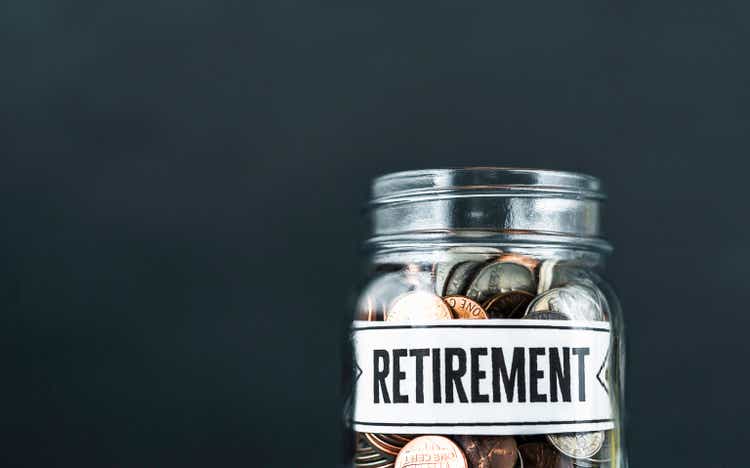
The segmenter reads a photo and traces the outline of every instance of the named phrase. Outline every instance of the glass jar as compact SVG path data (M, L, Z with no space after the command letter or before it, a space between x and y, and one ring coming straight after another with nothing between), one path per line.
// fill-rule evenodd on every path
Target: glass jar
M376 179L368 212L372 222L372 236L367 242L366 275L355 308L347 345L344 457L344 466L364 468L407 467L484 468L627 467L623 436L624 348L622 318L617 299L601 276L604 258L612 247L601 237L600 216L603 195L600 182L591 176L557 171L481 167L475 168L412 171L391 174Z

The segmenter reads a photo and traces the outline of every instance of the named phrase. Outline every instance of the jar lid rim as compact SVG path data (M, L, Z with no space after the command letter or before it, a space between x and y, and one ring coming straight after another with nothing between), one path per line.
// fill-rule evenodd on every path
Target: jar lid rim
M600 180L590 175L564 171L498 167L467 167L450 169L429 169L398 172L382 176L374 180L372 187L372 197L366 209L372 224L370 241L371 245L400 244L402 240L424 242L431 240L446 241L445 236L462 238L465 242L474 242L479 237L484 242L544 243L573 246L591 250L607 251L609 247L601 236L601 211L604 194Z
M585 173L558 170L488 166L476 166L474 167L463 167L399 171L382 175L374 179L372 186L372 197L371 202L376 204L385 199L427 192L463 191L472 190L495 190L499 192L524 190L538 192L566 194L584 198L601 199L605 198L601 180Z

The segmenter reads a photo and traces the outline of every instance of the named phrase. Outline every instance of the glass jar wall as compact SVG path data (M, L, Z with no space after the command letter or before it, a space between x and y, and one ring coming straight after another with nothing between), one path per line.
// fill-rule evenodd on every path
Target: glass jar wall
M348 342L347 397L344 407L344 466L357 467L437 467L478 468L625 467L622 402L624 386L622 320L618 302L601 275L609 245L601 238L599 215L603 197L599 181L589 176L563 172L496 168L470 168L397 173L376 179L369 211L374 229L367 245L366 273L354 310Z

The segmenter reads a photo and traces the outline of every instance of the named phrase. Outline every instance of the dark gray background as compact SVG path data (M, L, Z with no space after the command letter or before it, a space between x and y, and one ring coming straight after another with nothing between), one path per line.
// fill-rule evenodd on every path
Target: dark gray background
M617 248L608 268L624 304L629 339L628 394L630 452L633 466L732 467L746 465L748 413L748 303L747 184L750 119L749 4L741 1L469 2L124 1L120 2L13 0L0 4L0 128L2 236L0 270L3 362L0 465L7 466L334 466L338 455L339 333L358 274L358 246L364 235L358 214L372 176L393 170L462 165L508 165L578 170L602 177L608 186L607 234Z

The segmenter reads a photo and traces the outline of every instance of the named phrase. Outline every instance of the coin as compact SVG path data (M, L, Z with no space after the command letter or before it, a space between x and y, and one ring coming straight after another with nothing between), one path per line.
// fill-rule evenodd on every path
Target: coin
M393 447L397 448L396 449L396 453L393 453L394 458L400 450L408 443L416 437L415 435L410 436L406 436L394 434L373 434L374 438L383 443L387 444L391 446L391 452L393 452Z
M390 304L399 297L415 289L414 281L410 281L408 275L402 271L397 271L384 274L373 280L365 289L358 303L358 319L372 321L380 321L384 320Z
M405 445L416 437L416 436L412 435L390 434L381 434L381 437L385 437L389 438L393 440L398 444L403 445L401 446Z
M467 296L482 304L490 298L504 292L508 292L518 290L523 290L529 292L534 292L536 286L533 274L529 269L524 266L515 263L505 262L494 262L483 267L472 281L466 293Z
M498 294L485 302L484 307L488 317L493 319L502 318L508 318L513 319L522 318L526 311L528 304L533 300L534 295L525 291L519 290Z
M448 280L443 293L445 295L452 295L463 294L466 290L474 274L481 266L484 262L474 261L466 261L458 264L453 267L449 275Z
M377 434L365 433L364 436L372 446L377 451L384 455L391 456L396 456L400 450L400 447L395 446L388 443L379 438Z
M516 442L514 438L510 436L484 436L480 437L464 435L455 437L455 441L461 446L472 468L513 468L516 464L518 460L518 454Z
M354 457L355 466L359 468L391 468L394 466L395 456L382 453L375 449L370 443L366 437L366 434L357 433L356 438L356 449Z
M439 295L454 294L457 292L449 293L447 291L450 276L458 264L470 261L480 264L480 262L486 261L500 253L499 249L484 247L465 246L467 247L457 247L449 249L446 253L446 260L437 263L435 267L435 292Z
M468 468L468 462L462 450L451 440L443 436L428 435L430 436L420 436L414 439L410 442L401 450L396 459L395 464L395 468L433 468L437 467L444 468Z
M569 317L565 315L555 311L527 311L523 318L525 319L548 320L569 320Z
M552 445L564 454L572 458L579 459L589 458L598 453L603 445L605 437L604 431L597 431L593 432L572 433L556 434L550 434L546 437Z
M379 452L385 455L394 457L397 456L400 451L412 438L405 438L401 437L397 438L384 434L364 433L364 436L372 447Z
M572 460L557 451L552 447L545 443L541 442L533 442L520 445L518 448L525 468L573 468Z
M358 468L392 468L395 466L395 462L391 459L392 460L381 460L363 461L355 462L355 466Z
M537 290L537 294L541 294L549 290L552 284L553 278L553 273L556 265L558 261L557 259L547 259L549 260L544 260L539 268L539 278Z
M594 455L588 458L587 457L587 461L598 463L605 463L610 461L612 456L612 448L614 445L614 439L615 435L614 431L611 430L606 432L604 441L600 450Z
M571 285L562 287L551 289L535 298L529 305L527 309L527 315L534 312L547 311L556 312L563 315L570 320L576 320L599 321L604 320L604 314L594 292L587 287L576 285Z
M569 264L559 264L554 267L550 285L551 288L556 288L564 286L573 286L582 287L588 289L590 294L595 300L604 315L604 320L608 320L609 308L607 297L602 291L600 284L601 280L594 272L584 269L579 265Z
M387 314L386 320L394 322L408 322L412 323L436 320L447 320L452 319L451 311L447 304L438 296L432 293L421 291L415 291L404 295L395 300Z
M435 290L436 294L440 295L444 295L448 284L449 276L451 272L460 261L455 262L439 262L435 267Z
M448 305L452 308L455 318L460 319L487 319L488 317L483 307L476 302L464 296L458 295L451 295L443 298Z

